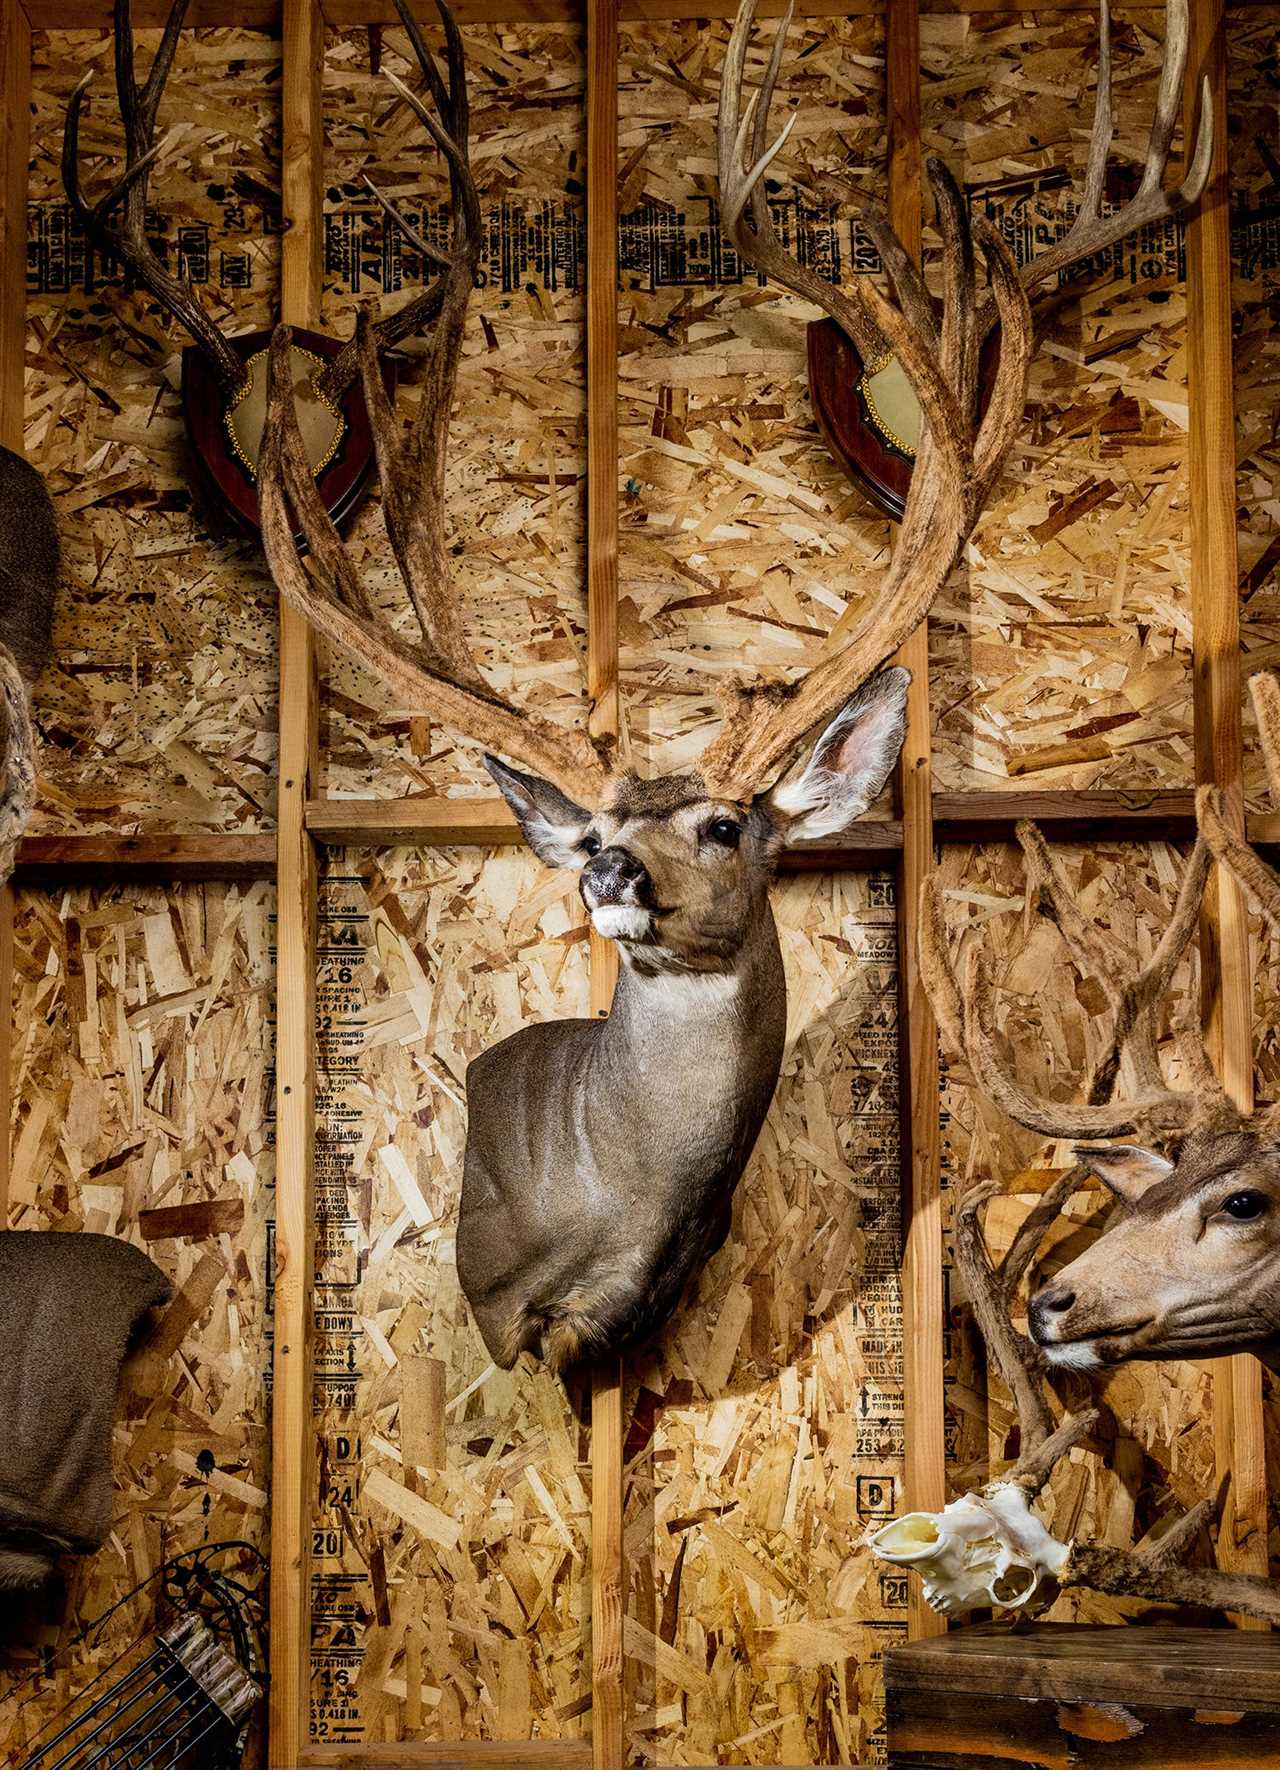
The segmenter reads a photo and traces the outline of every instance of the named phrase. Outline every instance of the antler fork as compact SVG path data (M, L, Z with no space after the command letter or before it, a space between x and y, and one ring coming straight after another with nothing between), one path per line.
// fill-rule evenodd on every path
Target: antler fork
M114 0L115 73L119 107L125 133L126 163L124 172L93 204L84 196L79 167L79 130L81 114L94 70L87 72L78 84L68 106L62 153L62 176L68 199L87 236L97 241L106 253L122 262L152 296L187 331L211 363L221 385L233 388L244 376L241 360L194 294L190 285L169 272L146 238L147 190L150 172L163 149L153 141L159 104L171 69L189 0L175 0L167 19L160 44L145 83L139 88L134 67L134 45L129 0Z

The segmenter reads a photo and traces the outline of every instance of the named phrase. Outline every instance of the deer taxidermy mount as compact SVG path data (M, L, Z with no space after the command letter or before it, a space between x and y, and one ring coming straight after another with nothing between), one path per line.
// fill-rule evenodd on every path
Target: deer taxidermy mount
M1047 1193L1062 1203L1092 1175L1114 1194L1117 1207L1097 1240L1030 1296L1030 1332L1050 1368L1091 1370L1139 1359L1201 1358L1247 1352L1280 1369L1280 1114L1274 1106L1245 1114L1226 1096L1196 1028L1181 1025L1172 1041L1180 1061L1182 1087L1171 1087L1160 1064L1160 1016L1175 969L1191 943L1213 860L1255 898L1273 927L1280 931L1280 879L1236 829L1220 789L1202 786L1197 795L1198 838L1183 872L1173 912L1155 951L1144 965L1089 920L1038 829L1025 823L1017 830L1040 909L1060 930L1079 975L1105 996L1110 1017L1106 1039L1075 1104L1043 1097L1020 1084L998 1027L992 982L978 953L971 950L963 986L950 958L937 876L928 881L920 938L922 975L948 1048L968 1066L976 1085L1015 1122L1044 1136L1071 1140L1078 1165ZM1280 684L1262 674L1250 680L1273 795L1280 794ZM1093 1141L1149 1137L1160 1149L1134 1143Z
M49 660L52 620L60 567L60 544L53 507L41 475L21 455L0 446L0 886L12 875L18 846L34 806L36 790L36 737L31 705L33 686Z
M609 1018L531 1025L480 1055L467 1072L469 1129L456 1248L461 1283L492 1359L507 1368L526 1350L557 1370L655 1334L729 1229L731 1201L777 1084L785 1037L785 982L767 888L782 846L840 832L868 807L887 781L902 743L907 672L886 665L944 585L1002 469L1021 422L1032 339L1028 302L1008 248L985 219L972 217L943 165L929 163L942 246L942 317L878 204L863 203L860 214L886 265L890 294L868 280L829 295L837 312L873 319L911 378L924 414L919 454L891 566L822 660L798 680L723 684L720 731L689 772L639 779L614 739L557 725L492 690L469 649L451 576L444 507L447 436L478 243L475 186L447 116L434 133L454 176L453 242L417 414L406 432L381 381L373 330L361 318L355 334L377 453L384 520L420 636L410 640L392 628L343 547L311 474L294 410L288 329L274 337L261 477L264 546L278 589L337 650L379 673L397 702L476 742L533 849L547 864L575 868L592 925L621 949L621 979ZM785 283L798 274L775 235L759 182L779 146L768 139L770 100L786 42L780 28L754 108L743 106L754 6L745 0L731 32L722 84L718 135L721 216L748 260ZM978 319L987 298L1000 314L1000 345L987 409L976 416ZM784 772L808 739L808 763L791 779ZM305 562L292 535L296 520L308 543Z
M829 318L810 322L806 331L810 395L827 445L855 484L883 514L900 521L920 441L921 407L912 380L872 316L860 315L851 322L831 304L824 280L809 271L785 284L822 308ZM1058 283L1077 266L1099 260L1132 233L1186 213L1202 195L1212 163L1214 117L1207 79L1202 83L1200 119L1182 183L1166 189L1165 178L1183 95L1189 36L1187 0L1169 0L1161 78L1144 162L1134 194L1110 213L1103 212L1113 131L1110 12L1108 0L1101 0L1097 89L1081 205L1066 236L1019 268L1019 275L1027 294ZM997 312L988 300L979 324L980 400L988 397L996 350ZM1061 294L1048 296L1035 318L1041 327L1063 299Z
M126 144L124 171L93 201L86 195L80 171L80 125L95 70L84 75L69 102L62 151L62 177L69 203L85 235L108 263L117 262L192 339L182 355L181 396L184 422L201 483L241 533L258 534L257 471L266 403L269 330L225 336L203 305L191 284L170 271L146 235L149 179L166 146L155 141L159 108L175 57L189 0L174 0L149 73L140 86L135 72L130 0L114 0L115 91ZM373 444L362 390L356 343L294 328L291 362L300 433L320 496L339 522L352 510L373 468ZM469 112L459 50L451 38L449 83L444 84L405 0L396 0L398 14L447 128L465 156ZM430 325L441 311L444 278L436 277L414 298L370 328L380 356ZM369 185L392 225L398 226L427 263L439 264L440 255ZM415 101L392 72L385 75L405 100Z

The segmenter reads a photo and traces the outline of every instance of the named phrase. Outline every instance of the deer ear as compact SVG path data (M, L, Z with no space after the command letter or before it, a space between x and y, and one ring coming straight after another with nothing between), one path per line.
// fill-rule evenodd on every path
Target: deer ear
M572 801L549 782L511 767L486 754L484 764L520 823L526 839L538 858L548 865L562 867L580 867L587 858L579 846L592 820L592 814Z
M907 691L911 678L907 669L897 666L883 670L863 684L822 734L802 774L773 788L765 797L787 843L816 839L842 831L873 803L883 789L899 755L905 734Z
M1072 1151L1077 1159L1101 1180L1118 1198L1127 1203L1135 1203L1153 1186L1168 1177L1174 1170L1174 1164L1152 1151L1136 1146L1119 1145L1104 1149L1077 1147Z

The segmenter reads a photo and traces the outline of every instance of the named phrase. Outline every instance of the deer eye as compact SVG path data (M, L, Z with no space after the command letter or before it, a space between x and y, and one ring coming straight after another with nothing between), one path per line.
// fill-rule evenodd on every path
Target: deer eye
M1267 1195L1255 1190L1245 1190L1232 1195L1224 1202L1222 1209L1227 1215L1238 1221L1254 1221L1266 1212L1269 1202Z
M602 844L600 838L592 833L583 838L580 844L581 848L589 857L593 857L601 851Z
M739 845L742 832L739 824L730 818L717 818L709 824L705 832L708 839L721 846L728 848L735 848Z

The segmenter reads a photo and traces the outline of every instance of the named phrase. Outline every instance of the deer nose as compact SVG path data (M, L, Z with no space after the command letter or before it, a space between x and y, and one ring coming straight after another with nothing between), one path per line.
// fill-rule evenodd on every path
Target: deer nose
M1066 1315L1076 1303L1075 1293L1067 1287L1059 1285L1050 1285L1042 1288L1029 1301L1028 1318L1033 1338L1042 1344L1054 1338L1055 1319Z
M642 862L623 847L607 847L593 857L584 868L580 877L580 892L588 908L611 904L643 902L649 886L649 876Z

